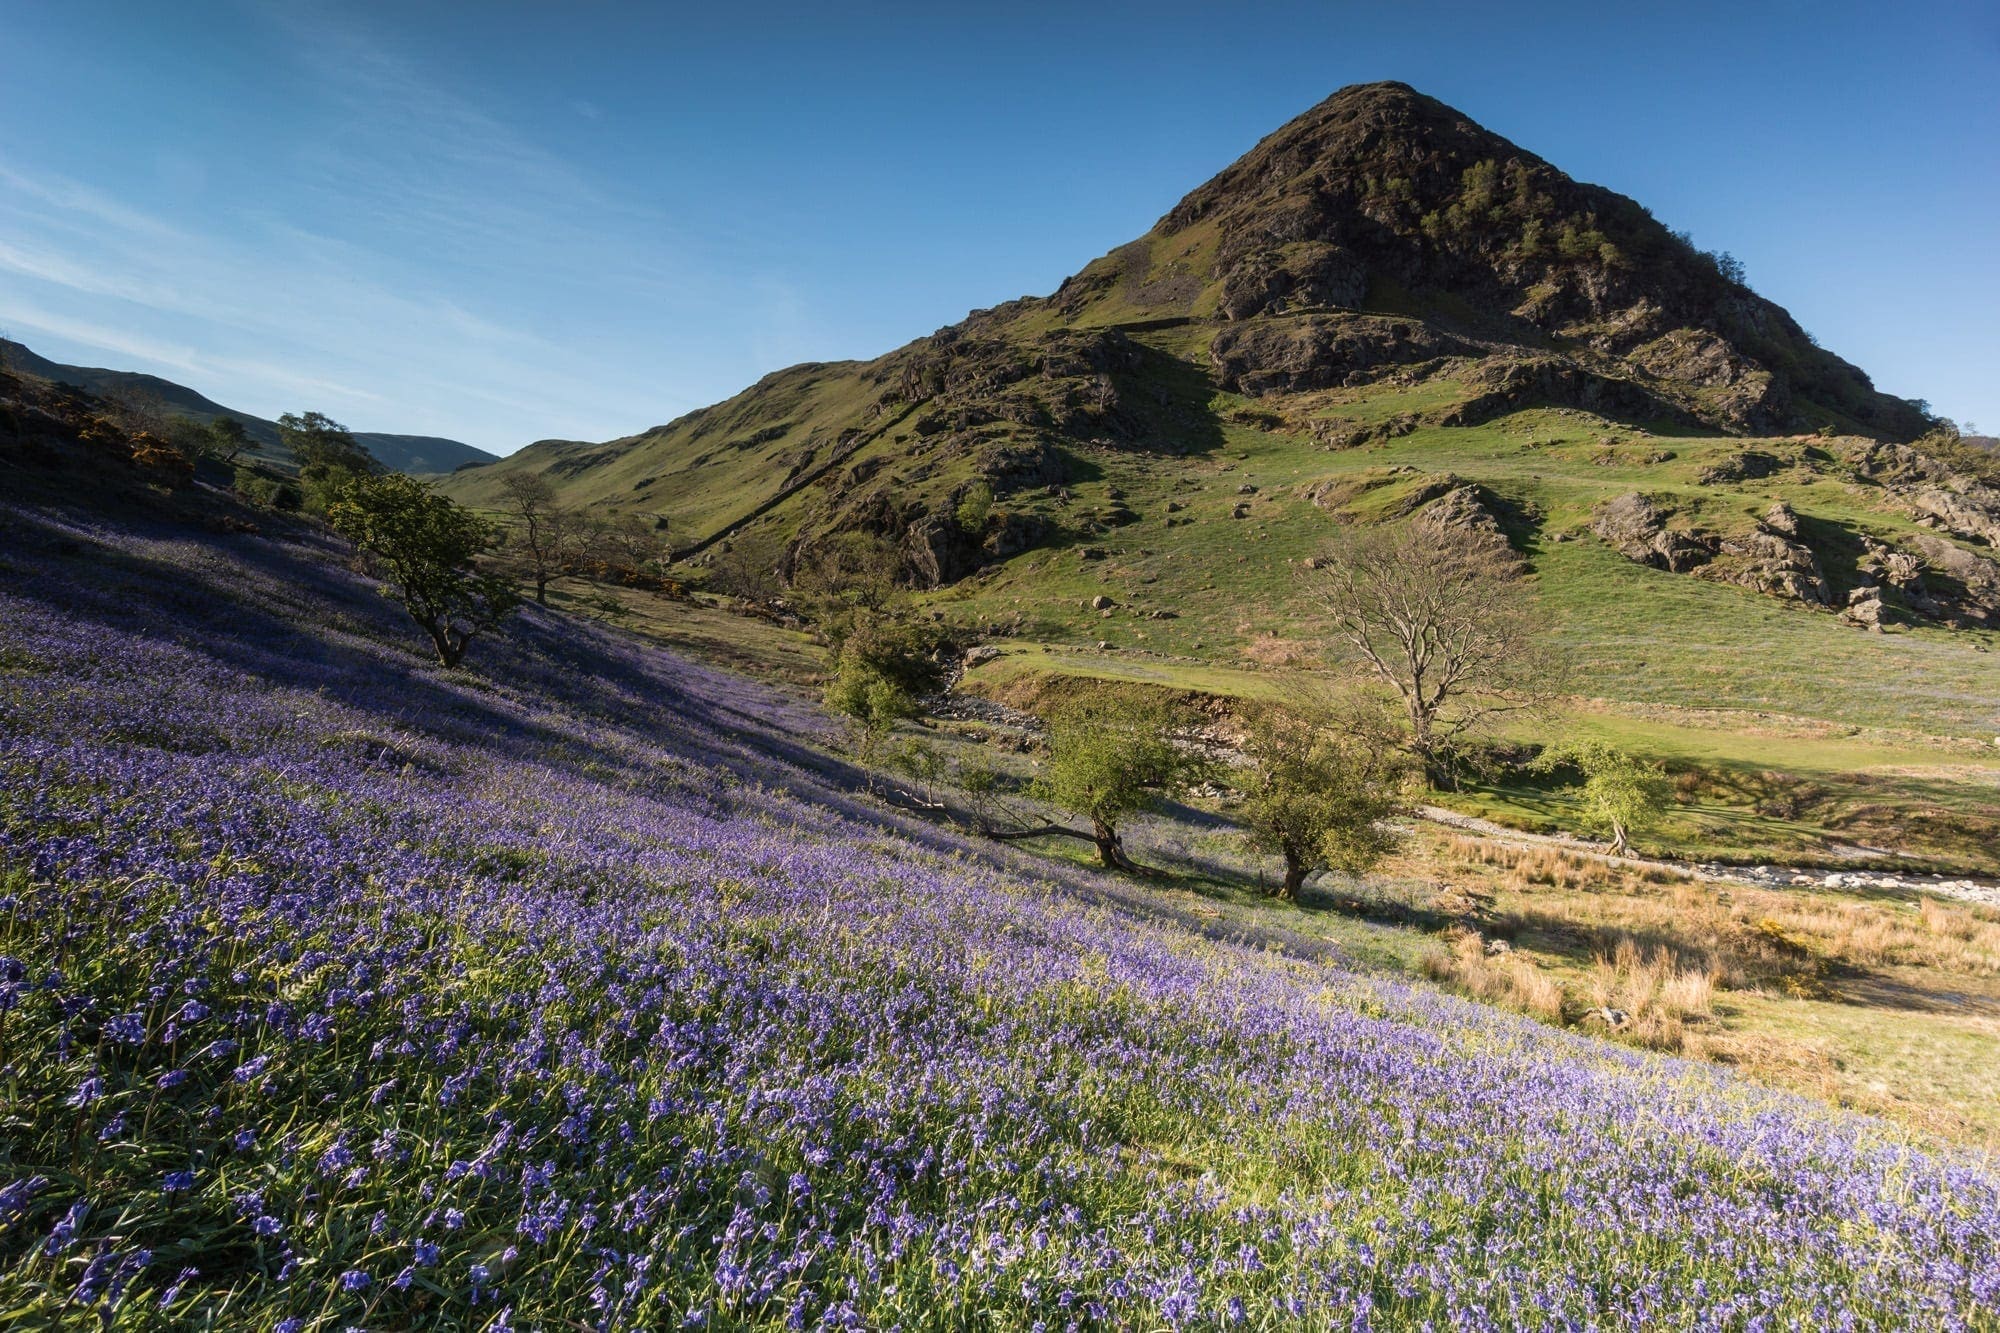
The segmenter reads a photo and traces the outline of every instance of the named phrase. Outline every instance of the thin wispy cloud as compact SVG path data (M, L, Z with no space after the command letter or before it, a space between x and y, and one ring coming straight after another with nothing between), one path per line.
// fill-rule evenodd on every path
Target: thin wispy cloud
M129 182L83 181L29 162L0 157L0 324L54 336L121 366L188 378L196 389L263 416L303 407L361 415L364 427L454 435L502 451L545 435L614 436L697 405L702 398L608 363L588 331L552 339L524 320L521 308L557 306L588 291L592 303L725 308L732 298L677 259L669 221L623 199L332 10L247 10L244 19L268 27L295 65L283 76L311 131L287 138L267 188L203 197L193 218ZM464 293L496 293L534 297L524 302L467 301ZM179 173L204 165L184 152Z

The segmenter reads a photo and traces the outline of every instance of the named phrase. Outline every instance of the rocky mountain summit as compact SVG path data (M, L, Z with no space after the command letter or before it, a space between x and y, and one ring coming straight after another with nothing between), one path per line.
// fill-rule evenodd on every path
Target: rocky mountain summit
M1574 181L1544 161L1403 84L1381 83L1344 89L1282 128L1171 210L1148 235L1090 266L1055 293L1053 305L1074 319L1120 299L1153 314L1216 318L1232 326L1217 336L1210 353L1223 387L1259 395L1362 382L1399 369L1427 375L1462 357L1481 361L1494 393L1478 414L1551 398L1598 410L1686 418L1737 433L1780 431L1832 410L1885 438L1910 439L1927 424L1913 405L1876 392L1863 372L1819 347L1785 311L1746 288L1734 260L1698 250L1626 196ZM1367 313L1397 305L1421 319L1382 319Z

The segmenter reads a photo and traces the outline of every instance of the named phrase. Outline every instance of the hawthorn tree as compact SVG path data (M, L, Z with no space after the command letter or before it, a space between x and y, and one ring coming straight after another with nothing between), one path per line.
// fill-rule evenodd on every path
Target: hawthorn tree
M1641 760L1623 750L1599 740L1561 742L1544 748L1531 767L1534 772L1553 773L1566 767L1578 771L1584 779L1579 794L1586 826L1610 831L1615 855L1630 851L1630 835L1656 822L1670 805L1673 791L1662 767Z
M940 655L942 639L935 629L884 608L843 620L836 647L835 670L823 697L830 708L848 718L858 730L863 762L872 761L879 744L899 720L918 715L922 697L938 690L945 680Z
M1241 750L1253 765L1243 784L1239 814L1259 846L1282 857L1285 870L1278 896L1295 901L1309 875L1330 868L1358 875L1395 846L1395 835L1384 823L1401 808L1400 791L1408 771L1390 717L1382 710L1359 703L1302 699L1289 705L1260 708L1245 719Z
M243 423L234 417L221 415L208 422L204 451L208 456L225 465L232 464L251 442Z
M1141 869L1125 854L1118 828L1129 816L1156 808L1162 799L1181 793L1214 775L1214 764L1200 752L1176 742L1172 735L1184 722L1175 709L1160 701L1117 701L1099 696L1068 700L1050 709L1044 719L1049 760L1032 787L1036 797L1090 820L1090 838L1104 867L1133 873ZM1051 828L1038 831L1052 833L1074 831Z
M492 524L406 474L349 474L335 486L328 509L328 523L367 557L384 581L384 593L396 598L431 639L440 665L454 667L461 661L472 638L495 627L520 601L510 581L477 569L475 560L494 545L496 535Z

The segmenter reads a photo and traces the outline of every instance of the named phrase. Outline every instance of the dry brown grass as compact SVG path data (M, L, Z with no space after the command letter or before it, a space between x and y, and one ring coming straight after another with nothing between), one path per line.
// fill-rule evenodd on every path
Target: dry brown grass
M1495 888L1519 897L1500 908L1537 923L1559 922L1573 932L1589 934L1597 952L1612 952L1624 936L1671 946L1683 954L1700 954L1715 960L1722 985L1736 987L1834 968L1930 967L1977 977L2000 976L2000 912L1926 897L1918 905L1860 902L1805 892L1708 884L1656 867L1626 867L1548 847L1518 847L1454 835L1443 848L1455 868L1486 868Z
M1422 968L1430 978L1452 984L1478 998L1555 1022L1563 1021L1566 992L1561 983L1530 960L1510 953L1492 955L1485 940L1477 931L1461 930L1448 933L1445 946L1430 950L1422 960Z
M1734 990L1757 1000L1842 1000L1842 979L1898 968L1900 985L1991 987L1971 979L2000 976L2000 911L1926 898L1916 903L1862 900L1816 891L1727 886L1692 879L1669 868L1619 865L1557 847L1512 845L1452 835L1436 845L1429 869L1450 877L1433 888L1429 911L1458 921L1423 963L1426 973L1478 998L1555 1021L1595 1028L1616 1039L1656 1049L1769 1066L1784 1082L1801 1083L1812 1060L1780 1069L1795 1054L1789 1043L1747 1042L1729 1029L1739 1006L1720 1006L1720 996ZM1487 937L1515 940L1522 947L1495 954Z
M1267 632L1259 632L1239 649L1240 657L1267 667L1284 667L1296 665L1315 656L1314 647L1301 641L1282 638ZM1249 633L1253 627L1246 623L1238 627L1240 633Z
M1714 964L1702 961L1689 962L1662 945L1645 950L1630 940L1621 940L1609 956L1599 954L1584 980L1598 1016L1624 1038L1655 1049L1678 1051L1690 1049L1690 1023L1714 1017L1714 997L1720 978Z

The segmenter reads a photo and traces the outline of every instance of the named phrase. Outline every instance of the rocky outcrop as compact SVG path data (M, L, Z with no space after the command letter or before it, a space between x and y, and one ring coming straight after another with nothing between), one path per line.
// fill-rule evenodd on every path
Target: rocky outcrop
M1835 598L1815 553L1809 546L1769 527L1761 526L1749 533L1715 538L1715 558L1698 571L1700 577L1751 589L1755 592L1819 606L1831 606Z
M1637 491L1600 504L1593 517L1593 532L1631 560L1674 573L1695 573L1702 578L1816 606L1832 606L1835 596L1814 550L1798 538L1798 519L1788 506L1776 505L1750 532L1717 534L1693 527L1670 527L1673 510Z
M1885 616L1903 615L1961 626L2000 627L2000 563L1938 537L1919 535L1910 540L1908 549L1899 549L1871 537L1864 538L1864 551L1856 566L1861 584L1850 592L1845 618L1869 628L1879 627Z
M1687 573L1709 562L1715 555L1714 547L1689 531L1672 529L1667 525L1674 512L1643 493L1634 492L1601 503L1593 513L1592 529L1597 536L1629 559L1668 572Z
M1910 544L1922 561L1925 587L1941 611L1931 613L1961 623L1991 628L2000 626L2000 562L1974 553L1941 538L1921 535L1912 538Z
M1479 540L1506 542L1506 535L1497 515L1490 495L1476 484L1466 483L1453 487L1423 507L1418 519L1420 523L1439 531L1459 534Z
M1723 337L1707 329L1681 328L1626 353L1626 359L1647 374L1686 390L1694 390L1706 414L1732 429L1750 432L1766 432L1781 429L1790 416L1790 391L1783 380L1744 356Z
M1882 487L1918 522L2000 549L2000 490L1907 445L1857 440L1843 449L1843 456L1858 476Z

